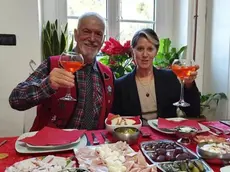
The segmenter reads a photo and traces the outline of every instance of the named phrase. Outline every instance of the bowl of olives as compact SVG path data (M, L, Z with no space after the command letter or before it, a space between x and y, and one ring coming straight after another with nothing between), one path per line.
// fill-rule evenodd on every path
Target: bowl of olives
M138 129L134 127L118 127L113 130L113 136L115 140L120 141L125 141L130 145L137 143L138 138L140 133L139 129Z
M192 152L186 148L183 147L177 143L173 141L165 140L161 141L156 141L142 142L141 145L141 149L144 154L149 160L149 161L153 163L160 162L179 161L183 160L198 159L198 158L195 153Z
M162 163L157 164L157 166L161 171L166 172L184 172L213 172L213 171L208 164L203 161L204 160L200 160L196 159L198 160L192 160L178 161Z

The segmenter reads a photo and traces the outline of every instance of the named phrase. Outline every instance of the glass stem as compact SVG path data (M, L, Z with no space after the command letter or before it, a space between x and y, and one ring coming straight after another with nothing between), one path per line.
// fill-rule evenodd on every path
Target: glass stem
M69 88L67 88L67 92L65 97L71 97L71 89Z
M184 102L184 80L182 79L180 79L181 87L180 101L180 102Z

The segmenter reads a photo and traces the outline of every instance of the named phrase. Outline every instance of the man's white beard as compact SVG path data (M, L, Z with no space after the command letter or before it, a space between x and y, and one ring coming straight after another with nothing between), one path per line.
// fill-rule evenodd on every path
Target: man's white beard
M93 58L96 58L97 53L92 53L94 54L86 54L84 57L86 64L87 62L91 62L95 59Z

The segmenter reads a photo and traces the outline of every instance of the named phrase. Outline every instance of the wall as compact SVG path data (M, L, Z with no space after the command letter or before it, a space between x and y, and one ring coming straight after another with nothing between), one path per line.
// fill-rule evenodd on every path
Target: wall
M156 31L158 35L160 38L167 37L172 38L173 36L173 22L174 18L173 17L173 10L174 12L173 5L175 0L169 0L171 1L165 0L157 0L156 3Z
M40 38L40 25L39 8L40 2L37 0L1 0L0 11L0 33L12 33L16 34L17 40L17 45L12 47L8 46L0 46L0 70L1 68L0 77L0 136L7 136L18 135L22 133L24 120L26 120L29 118L24 118L25 115L30 114L34 115L35 114L33 109L23 112L14 111L9 105L8 98L13 88L21 81L26 79L31 71L29 66L29 62L32 58L39 65L41 57Z
M172 41L173 46L177 47L181 47L185 45L187 45L187 40L188 22L188 0L175 0L173 6L174 11L173 14L173 38L172 36L173 43Z
M67 7L66 9L67 4L66 0L41 0L42 4L43 19L43 23L45 23L49 20L51 21L55 21L57 19L59 20L60 24L66 24L67 20Z
M158 18L157 23L158 28L157 33L160 33L160 36L167 37L171 38L172 42L172 46L179 48L187 44L187 58L193 58L194 40L194 28L195 19L194 21L195 9L195 1L183 0L179 0L167 1L167 4L160 0L156 2L162 2L157 7L161 7L165 5L167 7L162 11L160 8L161 13L159 14L160 18ZM205 19L206 11L206 0L201 0L203 1L198 1L198 12L197 25L198 23L197 29L197 33L196 50L195 59L196 57L195 63L200 66L199 73L196 82L198 87L201 92L203 91L203 79L204 51L205 37L205 33L206 17Z
M188 45L190 45L188 48L188 57L192 58L191 59L195 57L195 63L199 65L200 67L197 79L196 80L197 85L201 93L202 91L203 93L203 80L204 76L203 72L204 68L204 56L205 48L204 50L205 45L206 19L206 0L198 1L197 21L197 30L196 37L197 35L196 44L194 39L195 37L195 24L196 6L196 2L195 0L193 1L189 1L188 8L188 33ZM197 47L194 47L194 43L196 46ZM195 48L195 52L194 54L194 49Z
M230 97L230 89L229 85L230 79L229 72L230 68L229 65L230 65L229 61L230 57L230 20L226 20L230 17L230 9L229 11L230 4L230 0L207 0L207 21L206 40L205 55L204 72L203 89L205 93L223 92L227 94L228 98ZM223 107L222 111L218 115L219 118L230 118L230 114L227 110L227 107Z

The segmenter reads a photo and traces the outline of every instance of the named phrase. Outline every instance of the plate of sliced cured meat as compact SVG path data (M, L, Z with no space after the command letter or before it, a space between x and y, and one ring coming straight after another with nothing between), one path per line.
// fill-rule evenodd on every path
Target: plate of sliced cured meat
M97 146L90 146L74 150L76 158L78 161L79 167L88 169L90 171L107 171L111 172L124 171L130 171L135 170L140 171L157 172L157 170L156 166L149 166L146 161L145 158L141 152L142 151L136 152L125 142L120 141L112 144L104 144Z

